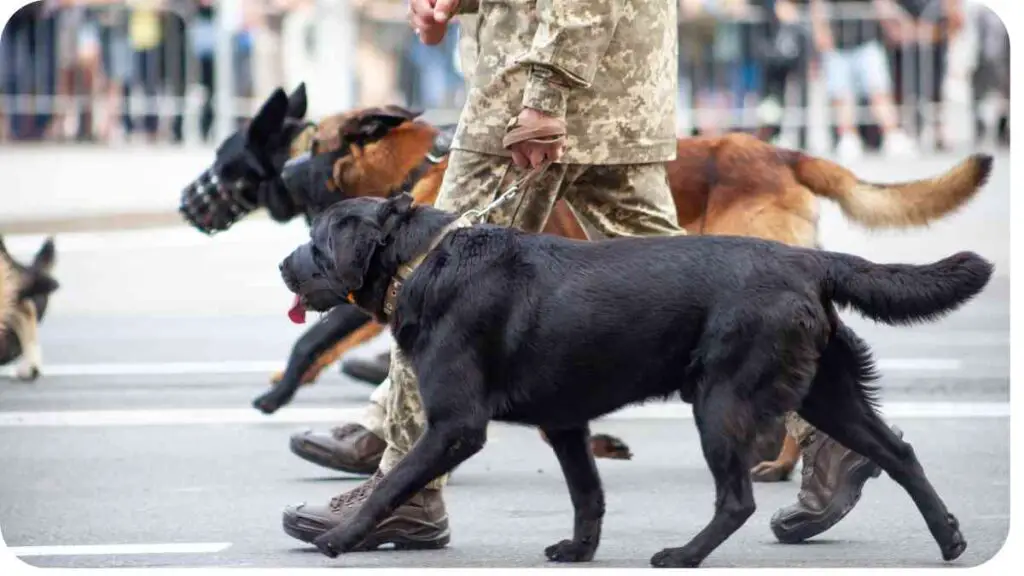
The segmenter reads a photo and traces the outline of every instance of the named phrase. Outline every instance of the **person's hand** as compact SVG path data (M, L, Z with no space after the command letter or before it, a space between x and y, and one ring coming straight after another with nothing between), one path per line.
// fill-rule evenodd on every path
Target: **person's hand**
M555 162L561 158L565 149L565 122L561 119L531 108L524 108L509 126L506 136L506 147L512 154L514 163L520 168L535 168L546 161Z
M408 8L409 21L421 41L427 45L436 45L442 41L446 33L449 20L455 13L461 0L410 0Z

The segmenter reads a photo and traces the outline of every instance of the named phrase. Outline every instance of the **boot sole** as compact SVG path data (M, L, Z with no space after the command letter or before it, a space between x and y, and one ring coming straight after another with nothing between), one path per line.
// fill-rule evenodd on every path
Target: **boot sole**
M329 451L314 443L297 438L291 438L289 445L292 453L304 460L332 470L359 475L369 475L376 471L383 455L383 451L375 460L368 463L365 467L338 462Z
M394 529L383 529L379 527L358 545L351 550L352 552L371 551L388 544L392 544L396 550L434 550L446 547L450 541L450 532L446 516L439 526L423 525L419 532L411 533ZM328 531L321 526L304 526L300 518L294 518L292 523L286 517L281 524L286 534L307 544L311 544L320 536Z

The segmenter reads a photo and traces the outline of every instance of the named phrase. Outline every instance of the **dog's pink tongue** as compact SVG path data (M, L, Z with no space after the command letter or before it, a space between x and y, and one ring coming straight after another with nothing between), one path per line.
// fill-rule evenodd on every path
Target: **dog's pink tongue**
M297 294L294 299L292 307L288 310L288 315L292 322L298 324L304 324L306 320L306 310L300 300L300 298Z

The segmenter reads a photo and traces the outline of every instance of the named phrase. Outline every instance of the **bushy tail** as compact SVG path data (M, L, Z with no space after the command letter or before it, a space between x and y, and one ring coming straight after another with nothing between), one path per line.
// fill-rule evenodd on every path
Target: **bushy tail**
M994 265L973 252L961 252L930 264L920 265L898 264L877 264L857 256L832 252L820 252L827 261L823 289L824 296L839 305L852 307L878 322L895 325L934 320L964 304L980 292L990 280Z
M903 228L926 225L954 211L967 203L986 183L991 173L993 159L990 155L974 154L944 173L935 177L899 183L881 184L865 182L844 167L832 161L797 152L792 155L792 166L797 179L815 194L836 201L846 217L868 228Z

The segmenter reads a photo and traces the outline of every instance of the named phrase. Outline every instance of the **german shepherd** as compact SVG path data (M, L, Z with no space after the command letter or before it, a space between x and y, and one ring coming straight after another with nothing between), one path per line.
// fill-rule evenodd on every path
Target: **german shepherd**
M0 365L5 366L21 359L15 374L18 379L28 381L36 380L42 374L42 352L39 340L39 327L48 306L49 298L60 286L51 274L55 262L56 252L53 238L47 238L28 266L18 262L8 252L1 236L0 238Z
M448 127L437 127L418 119L418 113L393 106L350 111L325 118L314 127L295 112L307 109L303 85L289 97L279 88L262 106L247 129L229 138L219 151L212 171L231 174L220 182L247 182L235 187L256 191L245 202L254 208L239 207L223 200L233 196L224 190L198 197L191 186L183 195L182 212L193 225L206 232L226 230L249 210L266 205L274 218L282 222L303 214L307 218L343 198L388 196L408 191L419 204L434 204L446 164ZM983 186L991 172L992 156L974 154L937 177L892 184L870 184L836 163L801 152L773 146L747 134L734 133L718 137L679 138L677 158L666 166L680 224L691 234L754 236L803 247L818 248L818 198L835 201L848 218L868 228L906 228L925 225L950 213L967 203ZM271 412L301 384L313 382L322 370L348 351L378 335L384 328L344 304L333 310L297 342L284 372L274 376L276 390L259 398L256 407ZM577 239L587 238L583 229L567 205L559 201L544 232ZM312 141L311 155L302 161L304 169L283 169L294 141ZM786 477L800 455L793 440L787 439L787 449L775 466ZM615 438L597 448L611 451L611 457L629 457L629 449ZM225 225L211 227L207 223L215 212L232 215ZM779 454L780 441L768 441L763 453ZM305 189L305 197L288 189ZM326 198L321 192L328 181Z

